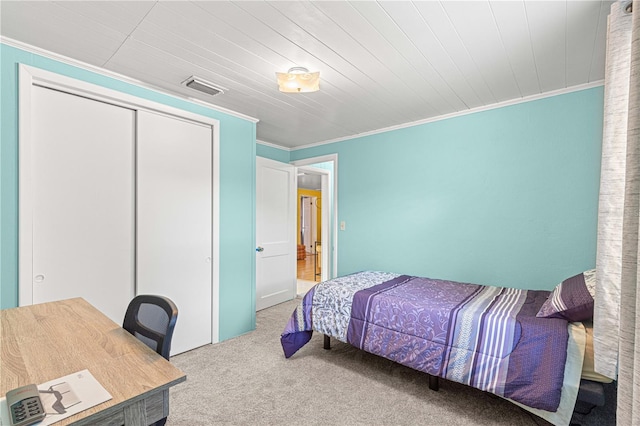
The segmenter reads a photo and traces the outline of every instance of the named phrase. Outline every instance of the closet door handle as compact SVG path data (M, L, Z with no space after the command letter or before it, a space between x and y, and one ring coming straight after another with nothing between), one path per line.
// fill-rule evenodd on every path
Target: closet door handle
M256 252L263 252L264 250L264 248L259 246L259 247L256 248Z

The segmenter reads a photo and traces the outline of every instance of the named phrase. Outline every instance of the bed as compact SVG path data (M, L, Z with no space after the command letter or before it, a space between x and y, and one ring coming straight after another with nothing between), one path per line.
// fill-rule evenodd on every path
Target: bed
M307 292L291 316L280 339L286 358L291 357L309 341L314 331L325 334L325 348L330 337L428 374L431 388L438 389L438 377L461 383L498 395L513 402L556 425L569 424L579 387L586 337L585 329L579 321L590 318L593 314L593 289L596 274L592 269L563 281L552 291L526 290L465 283L375 271L365 271L321 282Z

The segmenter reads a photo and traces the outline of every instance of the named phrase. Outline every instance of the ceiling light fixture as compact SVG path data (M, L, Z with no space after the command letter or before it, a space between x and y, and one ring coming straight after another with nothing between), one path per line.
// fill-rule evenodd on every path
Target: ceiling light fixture
M276 72L278 85L280 91L286 93L305 93L314 92L319 90L319 72L309 72L309 70L303 67L294 67L289 69L287 73L280 73Z

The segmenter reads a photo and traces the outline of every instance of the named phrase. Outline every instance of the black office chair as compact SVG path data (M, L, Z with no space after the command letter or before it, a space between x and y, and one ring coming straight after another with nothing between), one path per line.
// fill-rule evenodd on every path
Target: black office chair
M168 360L170 356L171 341L177 318L178 310L175 304L167 297L155 295L137 295L130 303L125 314L123 328L129 332L163 357Z
M123 328L169 361L172 336L175 326L177 320L178 310L175 304L167 297L155 295L139 295L134 298L128 306L123 323ZM154 423L154 426L164 426L166 422L166 417Z

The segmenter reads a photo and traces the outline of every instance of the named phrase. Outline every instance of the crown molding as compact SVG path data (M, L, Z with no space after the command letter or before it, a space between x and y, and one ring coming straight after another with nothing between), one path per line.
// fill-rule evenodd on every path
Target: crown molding
M197 99L150 84L141 81L131 77L93 65L50 51L16 40L4 36L0 36L0 43L35 54L72 66L97 74L141 87L211 109L212 110L256 123L260 120L259 119Z
M302 146L291 148L279 147L284 150L295 151L325 145L368 136L430 123L471 114L533 101L589 89L602 86L604 85L604 79L592 82L574 86L515 99L496 103L490 105L473 108L466 110L443 115L375 130L329 140L314 143Z
M293 150L292 148L286 147L272 143L256 139L256 143L260 144L261 145L289 152Z

